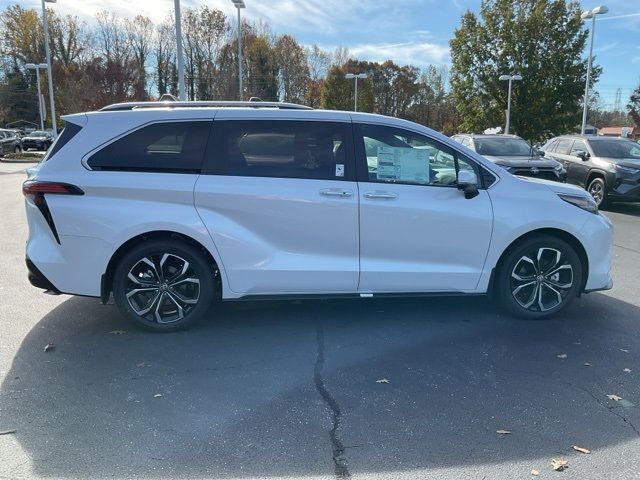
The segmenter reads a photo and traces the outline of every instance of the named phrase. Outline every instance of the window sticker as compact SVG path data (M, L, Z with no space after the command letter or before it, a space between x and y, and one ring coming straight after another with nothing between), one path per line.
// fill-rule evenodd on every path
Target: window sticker
M427 150L402 147L397 147L379 146L377 154L377 179L387 181L398 181L425 184L430 183L429 172L429 156Z
M336 164L335 167L335 176L338 177L344 177L344 164Z

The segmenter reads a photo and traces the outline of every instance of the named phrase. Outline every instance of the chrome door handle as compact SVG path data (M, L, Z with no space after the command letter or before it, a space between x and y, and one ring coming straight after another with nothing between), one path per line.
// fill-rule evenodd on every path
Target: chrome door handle
M364 197L368 199L385 199L392 200L390 199L395 199L399 196L395 193L391 192L373 191L375 192L368 192L364 193Z
M347 197L351 197L353 193L351 191L340 189L322 189L321 191L320 189L320 194L326 196Z

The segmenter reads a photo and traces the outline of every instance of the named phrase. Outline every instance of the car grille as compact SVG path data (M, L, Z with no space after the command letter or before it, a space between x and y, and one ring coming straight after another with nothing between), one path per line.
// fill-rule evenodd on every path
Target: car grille
M559 181L558 175L556 173L553 169L547 169L532 167L534 168L519 168L510 170L510 174L522 176L550 180L555 181Z

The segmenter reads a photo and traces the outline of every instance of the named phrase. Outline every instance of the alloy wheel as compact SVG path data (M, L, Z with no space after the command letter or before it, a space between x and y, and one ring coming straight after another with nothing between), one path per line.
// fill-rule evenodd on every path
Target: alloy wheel
M604 187L600 181L593 181L589 186L588 192L590 193L597 205L601 204L604 197Z
M569 294L574 284L574 274L572 265L564 257L561 251L554 248L543 247L522 256L516 263L511 274L511 293L516 302L524 309L536 312L546 312L559 306Z
M162 324L172 323L181 320L197 305L200 298L200 280L192 266L186 259L174 254L165 253L158 255L146 256L136 262L128 272L125 291L125 297L130 307L137 315L145 320Z

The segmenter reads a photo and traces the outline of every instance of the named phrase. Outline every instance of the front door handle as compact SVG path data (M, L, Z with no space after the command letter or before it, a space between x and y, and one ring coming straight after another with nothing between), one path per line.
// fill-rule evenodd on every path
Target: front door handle
M371 192L368 192L364 193L364 197L368 199L385 199L390 200L398 198L398 194L394 193L395 192L381 191L375 191Z
M320 194L324 196L346 197L351 197L353 193L352 191L341 189L334 189L328 188L330 189L324 189L320 190Z

